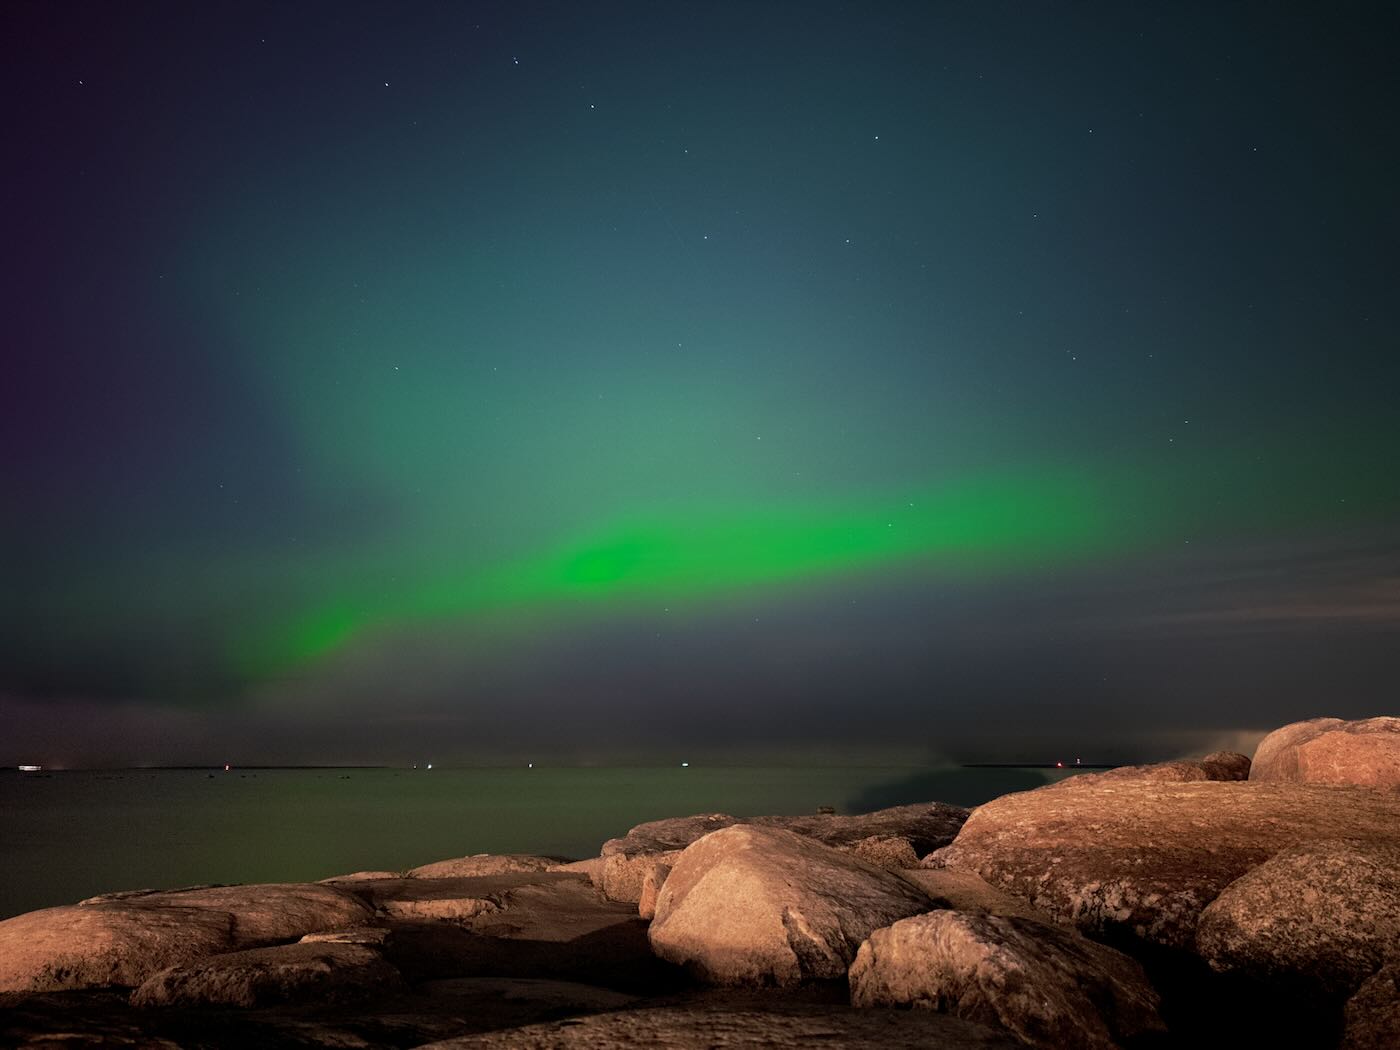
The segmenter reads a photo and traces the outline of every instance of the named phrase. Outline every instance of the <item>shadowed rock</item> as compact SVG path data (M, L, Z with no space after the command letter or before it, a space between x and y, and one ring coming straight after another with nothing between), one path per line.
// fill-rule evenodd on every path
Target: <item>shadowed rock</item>
M93 898L86 903L28 913L0 922L0 991L29 991L139 984L155 971L219 952L297 938L307 933L363 924L373 913L359 898L336 888L314 884L272 884L141 892Z
M365 870L318 880L319 884L332 885L339 883L393 879L404 877L402 872Z
M133 1006L224 1005L246 1008L284 1002L307 1001L336 1001L395 991L403 983L399 974L377 951L361 944L312 942L227 953L164 969L152 975L131 994Z
M1228 885L1202 913L1196 936L1197 951L1218 971L1238 973L1335 997L1349 996L1380 965L1389 952L1400 954L1400 845L1335 841L1301 845L1286 849Z
M910 1006L937 1010L982 1023L1003 1025L1028 1045L1049 1048L1075 1047L1087 1050L1111 1050L1142 1036L1166 1031L1158 1012L1159 1000L1138 963L1121 952L1090 941L1075 931L1022 918L972 914L944 910L901 920L874 932L860 948L849 973L852 1004L859 1007Z
M800 835L780 829L735 825L704 837L682 852L661 890L649 934L652 947L662 959L692 967L707 982L789 985L807 979L842 978L861 941L875 929L930 907L929 900L917 887L893 874Z
M908 840L901 837L873 836L858 841L845 849L861 859L890 871L898 871L918 868L920 860Z
M1090 931L1121 934L1176 948L1193 948L1198 915L1230 883L1286 847L1341 837L1378 841L1400 842L1400 795L1357 788L1222 782L1173 783L1138 779L1105 780L1076 777L1054 786L995 799L976 810L942 859L949 868L974 872L993 885L1023 898L1052 917Z
M720 1048L763 1047L778 1050L810 1050L814 1046L850 1050L877 1047L893 1050L1014 1050L1019 1043L1001 1031L953 1017L930 1012L862 1011L835 1004L766 999L727 993L723 1000L648 1006L456 1038L430 1044L422 1050L571 1050L636 1050L643 1047L682 1048Z
M1345 1031L1339 1050L1393 1050L1400 1045L1400 961L1383 967L1370 977L1347 1003L1345 1010Z
M1033 908L1028 902L994 887L974 873L945 869L923 869L901 870L899 875L915 885L930 898L933 908L1005 916L1017 916L1044 922L1052 921L1049 917Z
M1256 750L1250 773L1250 780L1262 782L1286 782L1359 785L1373 788L1400 789L1400 717L1377 717L1349 722L1334 718L1319 718L1287 725L1266 736Z

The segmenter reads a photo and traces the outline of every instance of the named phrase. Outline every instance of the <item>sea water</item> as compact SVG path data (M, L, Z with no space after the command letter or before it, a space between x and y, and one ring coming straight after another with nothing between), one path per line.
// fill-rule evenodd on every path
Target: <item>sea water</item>
M400 871L432 861L476 853L531 853L576 858L596 856L602 843L644 820L721 811L740 816L813 813L822 805L846 814L923 800L975 805L1006 792L1036 787L1056 777L1056 771L938 767L689 767L662 768L278 769L73 771L0 774L0 918L115 890L225 883L314 880L360 870Z

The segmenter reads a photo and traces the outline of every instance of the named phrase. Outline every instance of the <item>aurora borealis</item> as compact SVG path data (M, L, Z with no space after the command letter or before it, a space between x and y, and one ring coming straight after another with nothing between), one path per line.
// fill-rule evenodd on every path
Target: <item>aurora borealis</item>
M1387 51L1398 16L1380 5L1302 15L1268 6L1027 9L1022 4L419 4L10 5L1 17L11 162L5 168L8 279L0 464L0 763L416 761L627 760L798 754L1023 759L1069 744L1110 760L1155 756L1314 715L1371 715L1392 702L1400 649L1400 427L1397 423L1394 90Z

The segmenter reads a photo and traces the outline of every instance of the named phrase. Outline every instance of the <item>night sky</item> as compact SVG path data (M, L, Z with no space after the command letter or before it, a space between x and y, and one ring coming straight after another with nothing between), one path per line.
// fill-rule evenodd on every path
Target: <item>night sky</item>
M1400 295L1395 5L756 3L9 4L0 15L5 276L0 442L0 763L1040 760L1164 757L1234 743L1299 717L1395 713L1400 637Z

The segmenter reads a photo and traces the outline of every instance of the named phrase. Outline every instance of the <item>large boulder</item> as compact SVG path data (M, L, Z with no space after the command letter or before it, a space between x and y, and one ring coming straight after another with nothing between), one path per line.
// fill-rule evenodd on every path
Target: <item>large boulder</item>
M688 966L712 983L789 985L807 979L831 979L843 977L861 942L875 929L931 907L928 898L912 884L887 871L790 831L736 824L702 838L679 855L659 894L648 936L653 949L662 959Z
M323 941L262 948L221 954L164 969L148 977L130 996L133 1006L210 1005L253 1007L286 1002L323 1002L359 998L374 992L388 992L402 987L402 977L377 950L363 944Z
M1400 717L1375 717L1351 722L1333 718L1318 718L1285 726L1264 737L1256 750L1250 773L1250 780L1265 782L1280 781L1321 784L1345 784L1387 789L1400 789Z
M1197 950L1217 971L1238 973L1339 999L1351 994L1391 953L1400 956L1400 845L1362 842L1332 841L1297 845L1281 852L1228 885L1202 912L1196 935Z
M413 868L407 872L408 877L423 878L441 878L487 876L515 873L548 871L561 863L558 859L531 855L505 855L480 854L439 861Z
M977 1022L1003 1025L1030 1046L1058 1049L1110 1050L1147 1035L1166 1031L1158 1012L1159 999L1140 965L1125 954L1089 940L1073 930L1022 918L941 910L905 919L873 932L861 947L849 972L852 1005L860 1007L891 1006L931 1008Z
M1141 779L1104 780L1076 777L1046 788L1004 796L979 807L941 858L948 868L974 872L992 885L1023 898L1058 921L1070 922L1089 932L1133 937L1177 948L1193 948L1199 913L1230 883L1286 847L1340 837L1387 842L1400 841L1400 794L1357 788L1205 781L1180 783Z
M84 904L46 909L0 921L0 991L42 991L108 986L135 986L158 970L220 952L297 938L307 933L363 924L373 913L359 898L333 887L311 884L281 884L198 888L180 891L145 891L94 898Z
M643 878L653 862L673 863L675 855L699 839L715 831L740 824L788 830L833 846L856 848L857 844L873 838L903 839L918 856L950 843L967 817L968 809L939 803L920 803L856 815L819 814L800 816L738 817L721 813L695 815L647 822L634 827L623 837L610 840L602 846L603 872L599 883L608 899L634 903L639 902Z
M1385 966L1370 977L1346 1004L1344 1036L1339 1050L1393 1050L1400 1045L1400 961Z

